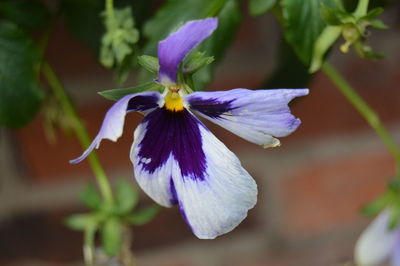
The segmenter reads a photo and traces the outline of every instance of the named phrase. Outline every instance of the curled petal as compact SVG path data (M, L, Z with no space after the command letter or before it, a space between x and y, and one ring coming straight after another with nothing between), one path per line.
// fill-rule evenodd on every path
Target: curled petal
M389 258L391 253L393 250L396 242L400 238L399 229L389 230L389 224L390 212L387 210L385 210L373 221L361 235L356 244L355 249L355 261L357 265L362 266L374 266L379 265Z
M158 78L160 83L167 84L176 82L177 70L178 66L189 52L206 38L211 35L218 25L218 18L206 18L208 19L190 21L185 24L175 32L171 34L164 40L159 43L158 48L158 53L160 68Z
M144 191L159 204L166 206L179 205L182 215L196 236L203 239L211 239L228 232L235 228L247 215L247 211L255 205L257 196L257 186L252 178L241 165L237 157L221 142L205 128L203 124L188 111L176 112L169 112L164 109L158 109L149 114L135 132L135 139L131 152L131 159L134 165L136 179ZM161 122L168 121L169 127Z
M186 99L190 107L196 113L249 141L267 147L279 146L279 140L273 137L284 137L295 131L300 124L300 120L294 117L290 112L288 104L293 98L306 95L308 94L308 89L285 89L263 90L234 89L229 91L207 92L196 92L188 95Z
M85 159L94 148L98 148L103 138L115 141L122 135L125 116L128 111L136 111L147 112L152 109L158 107L158 103L161 98L161 94L157 92L144 92L140 93L128 95L122 98L115 103L107 112L104 119L101 127L97 135L93 141L80 157L79 157L69 162L74 164L78 163Z

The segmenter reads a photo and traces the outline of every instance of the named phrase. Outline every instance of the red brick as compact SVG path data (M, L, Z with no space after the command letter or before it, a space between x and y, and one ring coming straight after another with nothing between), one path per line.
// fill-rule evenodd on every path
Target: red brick
M394 163L389 155L381 150L371 150L367 152L344 154L328 160L324 159L312 161L285 177L281 178L280 188L281 206L279 207L282 221L282 231L287 237L292 238L302 237L320 233L324 233L351 225L361 221L359 211L361 206L367 203L384 190L387 180L394 175Z

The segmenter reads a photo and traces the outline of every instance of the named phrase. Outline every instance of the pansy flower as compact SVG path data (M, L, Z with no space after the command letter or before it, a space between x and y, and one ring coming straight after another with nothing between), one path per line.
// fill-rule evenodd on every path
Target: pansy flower
M257 198L257 186L254 180L242 166L239 160L222 142L217 139L195 115L215 123L249 141L267 147L279 146L279 140L275 138L289 135L299 126L300 121L291 114L288 104L293 98L308 94L308 89L282 89L254 91L240 88L227 91L187 93L187 85L179 83L177 77L180 65L188 53L211 34L218 25L217 17L208 19L189 21L158 44L159 71L157 82L164 86L164 92L149 91L127 95L116 102L107 112L99 132L90 146L81 156L70 162L77 163L84 159L94 148L98 148L102 139L117 140L122 134L125 115L132 111L142 112L145 116L134 132L134 140L130 154L136 180L142 189L157 203L166 207L178 205L183 217L196 236L203 239L212 239L233 229L247 216L247 212L255 205Z
M356 244L355 251L355 261L357 266L377 266L381 265L386 261L390 261L390 266L400 266L400 226L390 229L390 219L391 213L387 208L378 215L361 235Z

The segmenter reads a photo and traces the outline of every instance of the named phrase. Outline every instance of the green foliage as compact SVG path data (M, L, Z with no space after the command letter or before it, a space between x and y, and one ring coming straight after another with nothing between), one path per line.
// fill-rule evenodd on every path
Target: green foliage
M124 60L133 53L133 46L139 39L139 33L135 26L130 6L122 9L114 9L112 15L107 12L103 13L105 27L106 31L101 40L100 62L108 68L111 68L121 66Z
M129 214L137 204L138 202L139 195L137 190L135 186L130 185L127 181L123 180L119 180L116 187L115 202L116 200L116 212L120 215L122 215Z
M157 205L152 205L152 206L142 209L134 213L129 215L126 217L126 221L131 224L134 225L138 226L143 225L147 223L153 219L158 213L160 211L160 207Z
M160 66L159 65L158 58L151 56L145 55L141 55L143 56L138 56L138 64L144 68L146 70L154 74L157 74L159 71Z
M0 2L0 14L4 18L17 24L19 27L30 30L32 29L43 28L48 24L51 17L50 13L46 6L42 2L38 1L26 0L15 0L13 1L4 1Z
M114 256L119 253L121 243L122 235L122 227L120 221L117 219L112 217L105 221L105 222L101 230L102 245L104 250L105 254L109 256Z
M263 14L270 10L272 8L273 8L277 1L278 0L250 0L249 3L249 13L253 16L258 16Z
M214 61L214 57L212 56L205 56L204 52L197 51L197 52L192 53L187 59L185 63L184 61L182 72L185 74L193 74L203 68L210 64Z
M95 214L75 214L77 215L72 215L66 218L64 222L65 222L66 226L67 226L72 229L78 231L84 231L90 228L96 228L100 222L100 218Z
M293 46L296 53L303 62L308 65L310 63L315 42L327 23L321 18L321 5L330 6L334 4L333 0L282 0L281 3L285 29L285 36L288 42Z
M98 92L100 95L107 99L114 100L118 100L123 97L130 94L146 91L152 91L150 90L156 91L160 91L163 87L163 86L156 82L151 81L140 85L135 87L119 89L106 90L104 91Z
M39 62L39 57L35 50L32 42L27 35L14 24L6 21L0 21L0 125L6 126L12 128L22 127L31 121L35 116L41 104L43 97L43 93L38 84L37 75L35 68Z
M102 200L99 194L96 189L92 184L88 184L84 190L80 195L80 198L83 203L90 209L95 211L100 210L102 204Z

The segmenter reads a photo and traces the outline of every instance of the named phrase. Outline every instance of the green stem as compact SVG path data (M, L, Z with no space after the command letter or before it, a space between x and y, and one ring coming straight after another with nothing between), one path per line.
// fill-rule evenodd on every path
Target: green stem
M85 265L88 266L93 266L94 264L94 242L95 234L96 230L90 227L84 231L84 242L83 249Z
M114 4L113 0L106 0L105 4L106 6L106 12L107 16L109 19L113 19L114 17Z
M353 14L354 14L355 17L358 18L367 14L368 7L369 3L369 0L359 0L358 4Z
M53 92L64 110L66 114L71 120L73 125L73 129L76 136L83 147L86 148L90 145L90 139L86 129L83 123L77 113L67 94L66 94L60 81L54 71L48 63L44 61L43 66L43 72ZM88 157L89 163L95 176L97 180L98 185L103 198L106 204L111 205L113 200L112 192L110 184L95 152L93 150Z
M397 174L400 178L400 150L386 128L385 128L376 112L364 101L344 78L338 73L334 67L327 63L326 63L321 67L324 72L336 86L343 95L353 106L364 118L375 131L378 136L379 136L386 146L391 153L396 163L397 169Z

